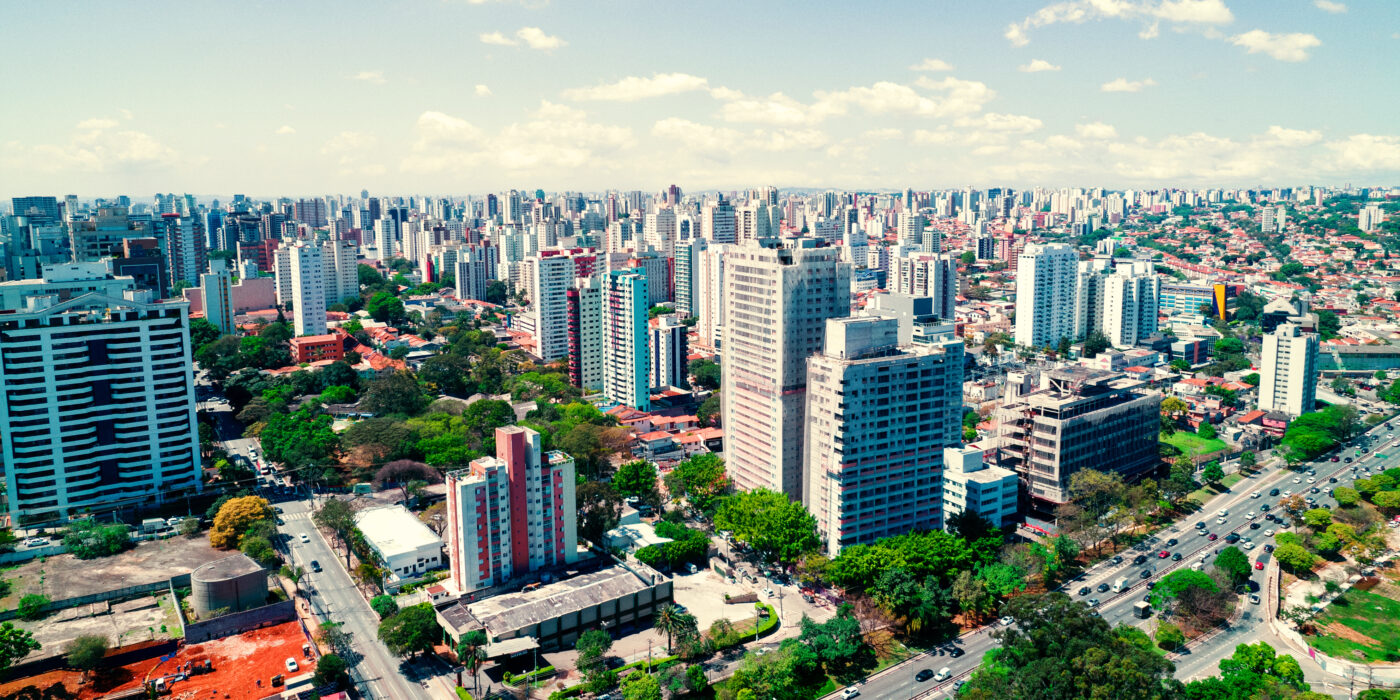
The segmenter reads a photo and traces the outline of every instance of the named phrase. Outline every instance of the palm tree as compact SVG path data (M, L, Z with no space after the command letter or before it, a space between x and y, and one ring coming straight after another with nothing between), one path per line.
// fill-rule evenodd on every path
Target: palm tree
M656 614L654 624L657 629L667 634L667 654L671 654L671 644L673 635L680 632L684 627L683 619L687 615L674 605L669 604L660 608Z
M482 630L472 630L465 633L458 644L457 651L459 662L469 667L473 678L473 690L478 689L478 670L487 658L486 654L487 638Z

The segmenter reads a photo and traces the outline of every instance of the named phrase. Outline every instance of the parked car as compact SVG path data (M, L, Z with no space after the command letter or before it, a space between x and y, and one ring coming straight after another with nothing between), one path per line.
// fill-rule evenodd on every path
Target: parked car
M310 539L306 533L301 533L299 536L300 541L303 543L309 543Z
M860 689L853 687L849 687L842 691L842 698L847 699L861 695L860 694Z
M298 671L299 667L297 662L293 657L288 657L285 661L285 666L288 672L294 672Z
M49 538L45 537L33 537L25 540L23 545L30 547L40 547L47 546L50 542Z

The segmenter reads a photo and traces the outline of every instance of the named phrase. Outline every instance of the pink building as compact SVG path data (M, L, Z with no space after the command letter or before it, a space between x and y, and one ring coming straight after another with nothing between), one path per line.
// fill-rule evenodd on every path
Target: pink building
M509 426L496 429L497 456L475 459L468 468L447 473L447 540L453 585L463 593L498 585L537 570L576 561L578 557L574 462L567 454L557 451L542 453L539 433L525 427Z
M231 287L231 298L234 314L238 315L253 311L272 309L277 307L275 279L270 277L244 278ZM190 313L203 312L202 291L200 287L190 287L182 291L183 297L190 303Z

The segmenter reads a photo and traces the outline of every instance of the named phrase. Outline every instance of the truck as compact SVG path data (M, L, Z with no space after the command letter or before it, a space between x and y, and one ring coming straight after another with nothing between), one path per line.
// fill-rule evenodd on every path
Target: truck
M1128 579L1125 577L1119 577L1114 583L1112 587L1112 592L1119 593L1123 591L1126 586Z
M1151 616L1152 612L1152 607L1150 603L1145 601L1140 601L1135 603L1133 608L1134 616L1140 619L1145 619Z

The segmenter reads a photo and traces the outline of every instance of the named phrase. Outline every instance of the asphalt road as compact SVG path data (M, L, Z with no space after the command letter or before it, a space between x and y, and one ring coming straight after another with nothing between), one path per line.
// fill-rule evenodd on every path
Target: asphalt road
M424 666L404 663L377 640L378 616L359 593L344 566L344 558L338 559L330 546L311 523L311 506L305 499L281 503L283 524L278 530L288 536L287 545L292 561L307 572L300 585L306 592L319 619L344 623L344 629L353 634L353 645L360 657L353 666L363 689L376 698L425 698L431 695L425 684L430 674ZM323 571L312 574L312 560L319 562ZM302 534L307 535L309 541L304 543L299 539Z
M1262 546L1274 542L1263 534L1267 529L1280 530L1278 523L1264 520L1260 505L1266 504L1286 520L1293 520L1277 507L1287 491L1315 498L1318 507L1333 508L1336 502L1327 495L1328 489L1352 484L1352 466L1358 466L1357 478L1368 475L1360 469L1371 465L1372 472L1400 465L1400 442L1392 447L1389 443L1400 438L1400 430L1388 431L1383 423L1366 434L1377 436L1370 453L1357 460L1353 445L1338 451L1339 462L1330 462L1330 455L1308 466L1316 470L1315 483L1307 483L1308 475L1278 468L1240 481L1227 493L1215 498L1205 507L1124 553L1121 566L1106 561L1094 566L1059 589L1078 600L1098 599L1099 614L1111 624L1133 624L1150 631L1153 619L1135 619L1132 605L1143 599L1149 585L1177 568L1201 562L1207 569L1229 533L1238 533L1242 539L1234 545L1244 549L1248 540L1257 545L1246 552L1251 562L1268 560ZM990 634L1001 626L995 622L856 684L862 698L951 698L959 681L965 680L980 663L984 654L997 645ZM1262 620L1262 606L1243 600L1244 610L1241 621L1178 660L1178 679L1216 673L1218 660L1230 655L1237 644L1255 639ZM948 680L917 682L913 676L924 668L937 672L946 666L950 672ZM1114 593L1111 587L1120 578L1126 579L1123 592ZM1085 585L1092 590L1087 596L1077 593ZM955 648L964 652L956 659L949 651ZM1146 557L1141 565L1132 563L1138 555ZM1272 488L1280 489L1279 496L1267 496ZM1097 589L1101 583L1111 588L1100 594ZM1182 559L1174 562L1169 555L1182 553ZM1316 671L1310 681L1324 680ZM1196 522L1205 522L1206 528L1196 528ZM1353 464L1340 460L1351 455ZM1386 454L1386 460L1377 459L1376 454ZM1316 495L1309 492L1314 486L1320 490ZM1259 528L1251 529L1249 524L1258 522ZM1262 570L1254 575L1262 582ZM1257 590L1259 583L1251 581L1252 588ZM1157 556L1167 550L1168 558ZM1388 423L1400 424L1400 417ZM826 697L840 697L841 691ZM1213 532L1218 540L1207 539ZM1166 544L1175 537L1176 545Z

